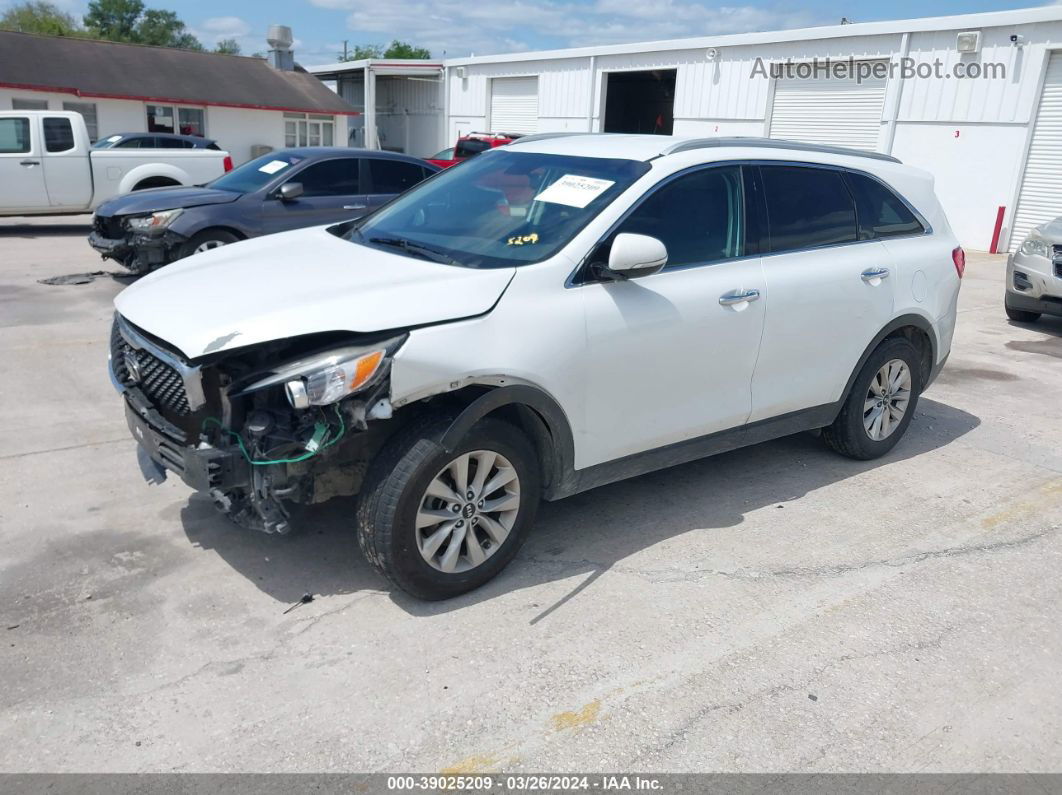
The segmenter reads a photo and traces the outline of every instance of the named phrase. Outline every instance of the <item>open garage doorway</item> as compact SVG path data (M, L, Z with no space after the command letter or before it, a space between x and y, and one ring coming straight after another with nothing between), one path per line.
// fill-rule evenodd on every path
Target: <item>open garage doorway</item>
M607 74L604 132L672 135L674 118L674 101L677 69L661 69L644 71L614 72Z

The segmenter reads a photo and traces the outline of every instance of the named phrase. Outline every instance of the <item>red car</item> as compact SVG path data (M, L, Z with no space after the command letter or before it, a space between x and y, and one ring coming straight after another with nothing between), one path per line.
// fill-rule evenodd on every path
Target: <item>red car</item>
M474 132L459 137L455 147L442 150L426 160L431 163L442 168L447 168L486 150L511 143L520 137L520 134L500 133L484 133Z

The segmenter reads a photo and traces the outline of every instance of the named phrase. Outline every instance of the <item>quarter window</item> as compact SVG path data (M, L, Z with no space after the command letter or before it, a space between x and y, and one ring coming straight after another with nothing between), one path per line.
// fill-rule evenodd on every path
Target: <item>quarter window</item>
M856 202L858 217L860 239L877 239L907 235L920 234L926 230L903 201L887 187L873 178L858 173L848 172L847 178Z
M77 112L81 114L84 120L91 143L95 143L98 138L98 124L97 109L95 103L67 102L63 102L63 110Z
M372 185L372 189L375 194L395 194L403 192L424 179L424 169L414 164L400 161L373 158L368 160Z
M668 252L667 268L708 263L744 255L744 219L741 171L737 165L704 169L678 178L655 191L626 219L617 231L647 235L661 239Z
M51 152L64 152L73 149L75 145L72 126L69 118L44 118L43 123L44 136L46 151Z
M770 252L777 252L804 249L857 241L857 230L855 206L840 171L835 170L796 166L762 166L761 171L767 206L770 244Z
M0 154L21 154L30 152L30 135L29 122L28 118L0 118Z
M337 196L359 194L359 161L355 159L340 159L325 161L313 164L293 176L290 181L303 184L303 195L307 197L320 196Z

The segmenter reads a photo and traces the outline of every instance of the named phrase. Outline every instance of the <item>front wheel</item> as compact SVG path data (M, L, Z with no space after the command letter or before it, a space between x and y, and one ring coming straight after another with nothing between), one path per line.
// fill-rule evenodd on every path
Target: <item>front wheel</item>
M1016 322L1031 323L1035 322L1041 317L1041 313L1022 310L1010 307L1009 303L1005 303L1005 313L1009 319Z
M386 446L371 466L358 501L357 532L360 547L371 564L398 587L419 598L433 600L449 598L478 587L496 576L514 557L533 522L539 500L540 475L535 452L523 433L507 423L489 418L478 423L454 450L448 452L437 442L450 424L445 420L427 420L402 431Z
M833 424L823 429L823 438L833 450L851 458L867 460L879 457L890 451L904 434L913 416L922 387L920 373L920 356L914 346L905 338L886 339L870 356L858 373L848 397Z
M241 239L233 233L223 229L207 229L196 234L180 248L180 259L237 242Z

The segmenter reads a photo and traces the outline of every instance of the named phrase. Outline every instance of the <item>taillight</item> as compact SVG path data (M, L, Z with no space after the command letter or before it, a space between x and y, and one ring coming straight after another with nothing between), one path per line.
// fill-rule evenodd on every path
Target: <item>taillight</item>
M960 247L956 247L952 252L952 257L955 268L960 279L962 279L965 270L966 260L964 250Z
M226 173L232 170L234 166L231 156L226 155L223 162L224 170Z

